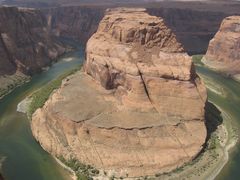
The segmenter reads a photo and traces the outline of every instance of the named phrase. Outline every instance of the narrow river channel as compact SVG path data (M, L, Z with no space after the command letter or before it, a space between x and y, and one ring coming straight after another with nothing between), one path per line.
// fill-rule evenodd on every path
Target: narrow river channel
M34 139L31 132L29 120L25 114L19 113L16 111L18 103L31 93L47 83L65 72L70 70L82 63L84 53L82 49L78 51L67 54L49 68L49 70L34 76L30 82L16 89L0 101L0 157L5 159L2 166L3 176L8 180L62 180L69 179L69 175L68 172L58 165L53 158L40 147Z

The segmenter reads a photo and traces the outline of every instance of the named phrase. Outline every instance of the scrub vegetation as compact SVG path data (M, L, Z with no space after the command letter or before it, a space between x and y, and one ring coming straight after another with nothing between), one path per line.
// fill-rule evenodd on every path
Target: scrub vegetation
M50 96L54 90L59 88L61 86L62 82L62 80L66 78L68 76L73 74L81 68L81 66L78 67L66 72L55 79L51 81L47 84L38 90L33 93L30 98L32 99L32 100L28 108L28 113L27 111L28 117L30 117L31 118L33 113L39 108L43 107L43 106Z
M99 170L98 170L93 167L92 166L83 164L76 159L74 158L66 159L62 156L59 156L58 159L63 163L74 171L77 177L77 180L90 180L94 178L91 178L100 174Z

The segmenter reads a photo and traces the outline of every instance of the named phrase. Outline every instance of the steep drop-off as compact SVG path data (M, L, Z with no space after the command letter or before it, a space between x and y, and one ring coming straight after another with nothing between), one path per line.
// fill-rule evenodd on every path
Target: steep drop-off
M209 45L208 50L203 60L204 63L209 66L213 68L223 72L231 76L235 77L239 79L240 77L240 16L232 16L225 18L222 23L219 30L212 40L210 41Z
M86 42L90 37L96 30L98 25L104 14L104 12L105 8L100 6L86 7L76 6L78 7L63 7L46 9L42 10L42 13L45 14L49 24L49 30L50 28L53 36L64 38L71 38L85 44Z
M29 75L41 70L41 68L50 64L54 59L65 52L65 48L54 40L50 35L47 22L45 18L40 11L33 9L26 9L11 7L1 7L0 10L0 81L1 85L0 90L0 97L7 89L11 89L14 85L18 84L20 80L25 74Z
M39 109L33 114L31 127L34 135L44 149L55 156L65 157L66 159L75 158L84 164L88 164L105 171L108 176L135 177L155 174L172 170L191 160L201 151L206 139L205 114L206 90L203 84L197 76L190 57L185 53L181 44L177 41L175 36L165 24L162 18L148 15L143 9L126 9L118 8L107 11L99 26L97 31L88 41L86 51L86 59L83 70L65 79L60 89L55 92L45 104L43 108Z
M42 67L48 65L53 57L55 57L63 51L56 42L56 38L72 38L84 44L96 30L99 22L102 18L107 5L103 6L88 6L66 7L61 7L37 10L35 9L20 9L12 7L3 7L0 9L1 13L1 30L0 53L1 57L0 62L0 71L1 81L8 85L11 84L16 84L15 79L22 79L23 74L21 72L25 72L32 73L38 71ZM185 4L180 5L168 4L163 3L160 7L148 8L148 12L153 15L163 17L165 22L173 31L177 35L178 41L182 43L186 51L191 54L194 53L205 53L209 40L213 37L219 26L223 18L232 14L238 14L231 6L228 6L227 10L209 8L208 4L201 4L200 10L198 10L195 5L192 9ZM14 74L20 68L20 73ZM3 75L11 75L3 78Z
M234 7L229 5L207 4L197 4L191 8L191 6L187 3L181 3L177 4L171 3L164 3L151 6L146 4L145 5L137 4L134 6L146 6L149 13L155 16L163 17L165 22L173 31L177 36L179 42L182 43L186 51L190 54L205 54L209 41L213 38L219 27L223 18L235 14L240 14L236 10L240 5L236 4ZM113 5L103 5L101 6L85 6L61 7L41 10L46 17L50 20L51 27L53 34L59 37L70 37L85 44L90 37L97 29L98 24L103 17L105 9L109 6L115 6Z
M173 8L149 8L148 11L151 14L156 16L163 17L166 23L173 31L177 35L178 41L182 43L184 47L189 54L205 54L209 42L213 37L217 31L223 18L227 17L229 12L217 12L208 10L202 11L194 9L189 9Z

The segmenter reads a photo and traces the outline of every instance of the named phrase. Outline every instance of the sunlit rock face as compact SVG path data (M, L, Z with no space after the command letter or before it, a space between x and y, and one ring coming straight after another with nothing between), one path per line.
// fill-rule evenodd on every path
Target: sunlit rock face
M165 24L163 19L149 15L142 9L117 8L107 10L104 17L100 23L97 31L88 41L86 51L86 59L83 70L67 78L62 85L51 97L46 103L44 107L36 111L32 120L32 128L33 134L45 150L56 156L63 156L67 158L74 157L83 163L91 165L106 172L109 176L113 174L119 177L137 177L169 171L193 159L201 150L206 138L206 129L204 120L206 96L206 89L196 74L190 57L185 53L183 48L172 32Z
M163 19L146 14L142 9L117 9L109 10L101 22L97 31L87 43L86 54L86 61L84 66L84 70L101 84L106 89L115 89L115 93L121 100L124 105L142 106L145 108L154 104L158 111L173 116L183 116L184 119L202 119L204 114L203 107L205 103L198 103L205 100L205 89L197 77L190 57L185 53L181 44L177 42L175 36L170 29L166 27ZM171 108L171 104L174 104L175 110ZM193 105L193 108L189 109L188 105Z
M219 29L219 30L209 44L208 50L203 61L205 63L209 66L216 69L224 72L232 76L239 76L240 72L240 16L231 16L224 19Z

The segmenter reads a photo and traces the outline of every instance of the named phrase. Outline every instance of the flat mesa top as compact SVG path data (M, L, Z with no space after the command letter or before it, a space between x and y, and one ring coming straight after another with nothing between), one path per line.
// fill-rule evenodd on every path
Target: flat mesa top
M153 23L152 25L156 25L163 22L163 19L159 17L149 15L144 8L116 8L112 9L108 9L106 12L106 14L103 20L107 20L107 21L116 23L121 26L125 26L127 27L132 25L133 27L146 24ZM129 23L124 23L124 22L128 22Z
M146 9L144 8L130 8L121 7L117 8L110 8L106 10L107 15L108 14L117 13L127 13L142 12L146 12Z
M158 126L165 125L175 125L181 122L181 118L177 117L168 117L164 114L160 114L152 110L141 112L134 109L126 109L124 110L118 109L118 102L114 100L112 102L112 96L111 91L106 90L100 86L98 86L94 80L89 76L82 72L78 72L67 79L69 80L64 82L59 95L64 98L59 98L50 109L56 114L64 119L69 119L75 122L81 122L85 121L85 123L95 126L105 128L111 128L118 127L127 129L138 128L142 128ZM166 123L166 118L169 120ZM78 86L80 82L81 86Z
M166 25L164 21L161 17L152 16L147 13L145 9L141 8L116 8L112 9L107 9L106 14L100 23L97 32L93 35L88 43L94 46L90 42L96 41L93 44L97 44L106 42L110 43L121 44L121 45L125 44L136 45L136 50L143 51L139 49L142 47L150 49L155 47L160 50L167 52L184 52L184 48L182 46L177 40L175 34ZM134 48L133 46L129 46L129 48Z

